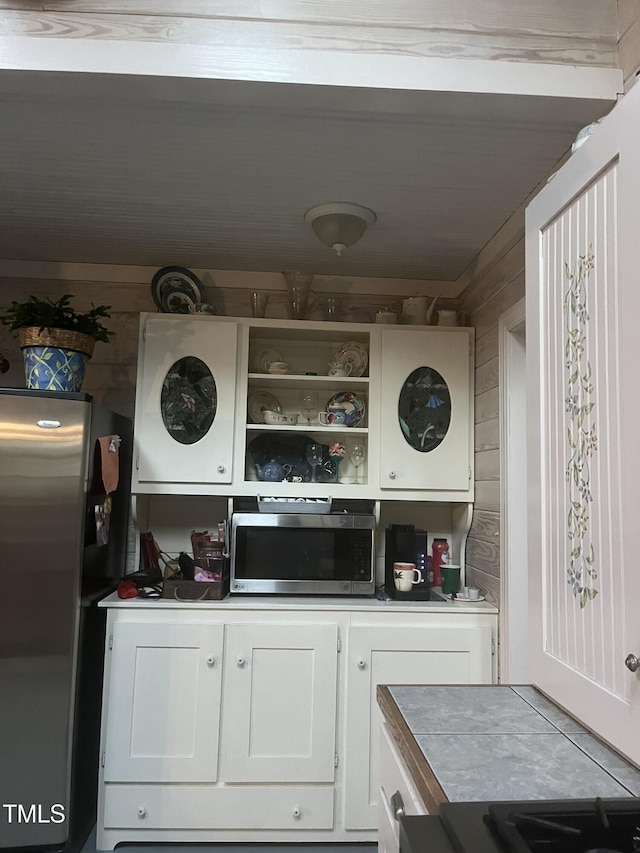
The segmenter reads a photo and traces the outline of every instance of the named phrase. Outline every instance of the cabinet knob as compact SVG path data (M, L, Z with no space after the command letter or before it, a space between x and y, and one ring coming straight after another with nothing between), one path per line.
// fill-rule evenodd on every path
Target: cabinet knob
M629 654L625 660L625 664L628 669L632 672L637 672L640 668L640 660L637 656L633 654Z
M300 807L296 805L296 806L293 807L292 813L293 817L297 820L300 819L301 815L301 811Z
M405 809L402 797L399 791L396 791L390 799L390 804L392 813L395 819L398 821L405 816Z
M366 661L363 659L358 659L357 664L358 668L362 670L366 669Z
M240 656L240 657L237 658L237 664L240 668L241 667L245 666L246 662L245 658Z
M217 471L222 474L223 472L224 474L226 469L224 465L220 464L217 467Z
M210 667L214 667L216 663L215 657L213 655L209 655L206 660L208 666Z
M137 812L139 819L143 819L147 817L147 810L145 806L142 805L138 807Z
M391 470L388 474L389 479L393 480L396 479L396 475L397 476L395 471Z

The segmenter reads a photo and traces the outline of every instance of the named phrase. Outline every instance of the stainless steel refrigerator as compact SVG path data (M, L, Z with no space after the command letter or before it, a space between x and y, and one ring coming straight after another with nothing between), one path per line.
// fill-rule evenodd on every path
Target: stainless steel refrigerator
M0 389L0 850L43 846L52 851L79 851L95 819L105 619L97 601L113 589L124 572L128 521L132 431L131 421L94 403L87 394ZM104 520L105 487L101 477L103 450L98 438L118 435L122 442L110 445L118 450L119 483L111 498L107 543L103 544L105 526L95 515Z

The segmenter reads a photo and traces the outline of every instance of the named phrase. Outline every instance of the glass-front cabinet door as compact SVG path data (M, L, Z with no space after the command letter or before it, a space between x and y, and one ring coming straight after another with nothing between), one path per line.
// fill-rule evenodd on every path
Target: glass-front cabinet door
M143 363L139 369L135 424L136 448L134 476L139 484L160 482L189 484L230 483L232 479L232 467L236 374L237 324L233 322L212 322L211 318L158 315L144 320L142 355Z
M465 491L470 488L471 466L470 449L471 377L470 332L466 329L441 331L389 330L382 331L381 423L380 487L384 489L455 491Z

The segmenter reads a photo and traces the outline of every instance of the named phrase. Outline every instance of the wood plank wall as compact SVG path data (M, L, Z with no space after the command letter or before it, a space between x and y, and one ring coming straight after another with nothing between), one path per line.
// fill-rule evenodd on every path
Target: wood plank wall
M244 56L249 66L261 51L309 51L451 59L493 59L520 62L612 67L617 65L616 0L539 0L535 3L509 0L358 0L346 3L311 0L103 0L43 0L36 4L29 0L0 0L0 36L130 42L152 42L169 45L197 45L200 58Z
M523 297L525 292L524 205L508 221L481 253L465 275L470 282L460 296L461 308L468 315L470 325L476 326L475 403L475 499L472 527L467 541L466 566L468 579L485 591L488 600L500 605L500 425L499 418L498 325L500 316Z

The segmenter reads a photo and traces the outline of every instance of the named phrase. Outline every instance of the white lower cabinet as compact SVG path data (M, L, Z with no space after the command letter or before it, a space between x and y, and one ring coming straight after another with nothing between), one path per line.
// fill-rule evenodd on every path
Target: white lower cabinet
M112 676L106 696L106 749L104 755L104 782L209 782L217 780L219 723L224 628L222 624L206 624L196 619L192 622L167 622L155 623L115 622L111 636L109 654Z
M235 624L227 626L222 755L222 778L229 783L278 783L315 782L334 783L334 767L337 679L337 624L300 624L290 623L285 625Z
M172 601L117 604L109 608L103 711L97 849L112 849L121 842L359 842L376 840L380 816L390 809L380 770L386 766L379 752L378 735L382 719L376 701L376 685L382 683L490 683L493 672L491 650L497 617L493 612L442 614L437 609L417 615L394 603L394 612L367 612L368 607L332 609L330 604L288 609L266 601L258 607L224 602L181 606ZM380 602L371 603L371 611L384 607Z
M380 763L378 797L378 853L399 853L399 820L406 815L423 815L429 812L424 804L396 747L385 723L379 729Z
M492 631L491 618L484 624L474 624L463 616L453 624L450 620L444 624L437 618L430 624L423 624L428 620L406 617L400 620L385 619L382 624L351 625L346 664L346 756L345 816L347 829L368 828L376 822L379 781L379 732L383 717L376 700L376 689L378 684L489 684L493 681Z

